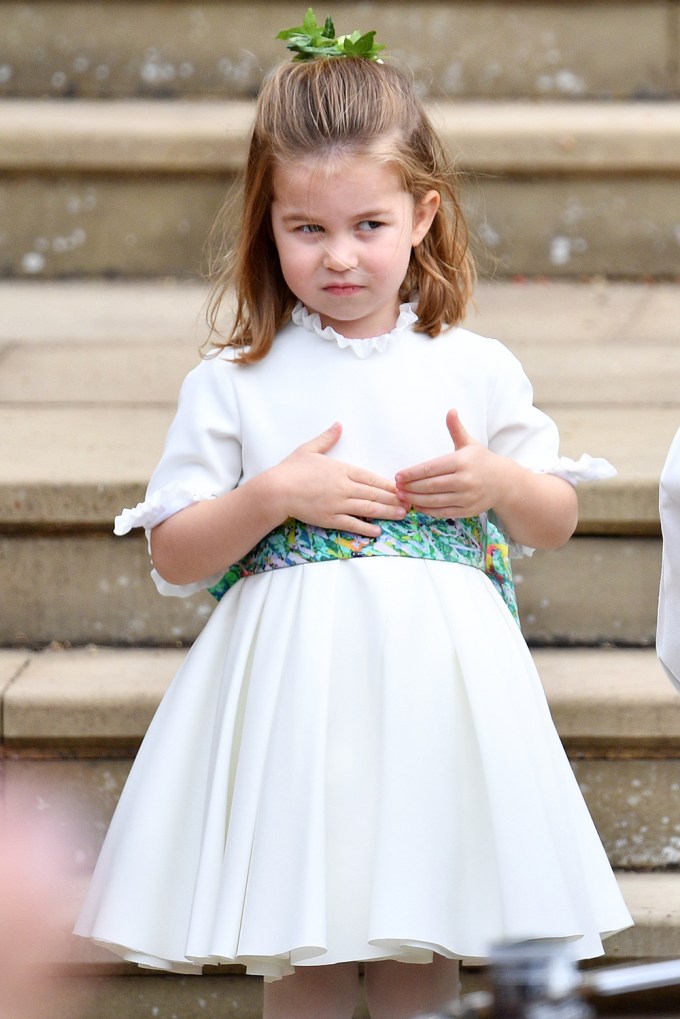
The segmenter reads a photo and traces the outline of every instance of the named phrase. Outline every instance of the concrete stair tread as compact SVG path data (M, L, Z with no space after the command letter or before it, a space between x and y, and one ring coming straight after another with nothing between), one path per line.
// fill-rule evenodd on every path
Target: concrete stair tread
M68 650L45 649L39 652L23 652L0 649L0 695L2 691L2 676L6 676L3 703L3 739L42 742L141 739L168 684L186 652L172 649L117 649L92 646Z
M114 513L141 498L174 408L178 387L206 334L201 312L207 289L200 281L161 278L198 272L203 241L227 185L242 166L253 112L251 97L264 68L282 57L270 25L289 22L290 5L151 0L139 10L112 0L81 16L83 5L37 0L30 9L11 3L0 17L8 52L0 63L0 93L69 95L69 99L0 99L0 205L11 213L0 233L0 272L46 277L38 282L0 280L0 555L10 564L7 612L18 616L4 639L36 645L54 635L69 638L65 623L93 607L76 641L187 641L174 605L161 605L162 624L140 623L140 607L154 599L141 535L123 544L109 537ZM537 401L561 426L563 453L604 455L620 469L617 479L581 489L581 536L544 567L559 579L552 588L541 578L542 556L516 567L526 632L542 639L652 641L658 577L658 474L680 420L676 190L680 151L676 18L665 3L629 3L561 4L428 3L376 5L379 37L409 40L407 57L443 135L467 172L471 220L501 274L645 276L676 280L655 285L520 279L480 285L468 327L501 339L519 356L534 384ZM533 649L556 725L637 925L607 941L607 962L680 957L679 700L650 647ZM8 780L36 784L46 813L71 797L87 817L70 907L73 913L131 759L184 652L175 648L86 646L37 650L0 649L0 755ZM68 976L119 977L115 1014L142 1015L141 992L122 989L137 970L87 942L67 936L55 963ZM203 1015L206 1001L190 1004L184 988L173 983L168 1014ZM83 604L55 596L65 574L82 571ZM611 618L583 636L570 612L593 618L601 609ZM156 274L153 282L96 279L97 274ZM199 599L178 606L202 621L211 607ZM257 53L244 53L236 23L256 36ZM43 580L34 597L15 582L15 574ZM134 618L134 626L104 629L116 610ZM260 1015L259 997L239 1011L235 995L229 1006L245 1016ZM338 25L357 6L339 0ZM47 277L89 274L92 279L55 282ZM3 806L21 798L7 783ZM594 588L577 605L585 576ZM40 598L62 602L46 612ZM235 967L226 980L244 981Z
M0 695L3 707L3 739L9 744L75 744L91 741L140 740L164 691L186 653L175 649L120 649L92 646L73 649L46 649L40 652L0 650ZM558 730L567 744L607 746L613 751L618 747L676 748L680 743L680 698L666 677L653 649L534 649L533 653Z
M13 644L44 644L55 638L75 643L166 644L195 638L213 605L208 595L186 600L154 598L148 575L148 558L141 533L121 542L112 535L113 516L142 498L148 477L158 459L183 374L198 359L198 348L205 335L201 312L207 289L200 282L1 281L0 285L0 502L1 554L8 567L2 641ZM584 452L607 457L619 470L618 478L581 488L579 536L561 552L524 561L515 566L524 632L533 642L651 644L654 634L659 562L658 478L680 415L667 355L675 356L680 289L676 284L523 281L480 284L468 324L478 332L501 337L518 354L536 385L536 401L555 417L562 432L562 452L576 456ZM578 578L597 575L600 598L584 613ZM74 569L84 582L55 603L50 589ZM38 572L43 580L38 590L33 579Z
M638 743L664 745L677 751L680 744L680 698L662 668L653 649L573 648L569 649L534 649L532 653L538 668L556 726L565 744L620 746Z
M59 982L53 989L59 993L59 1016L96 1015L136 1017L155 1015L186 1019L221 1018L227 1014L247 1019L258 1019L262 1013L262 985L260 979L246 977L241 966L210 967L201 979L179 977L143 970L119 960L112 954L70 934L71 920L70 914L44 963ZM680 954L679 918L664 908L664 903L678 901L679 875L639 875L619 874L619 879L637 926L605 941L606 954L587 965L588 971L624 964L629 965L674 958ZM656 1019L678 1014L672 988L669 993L660 992L617 999L621 1013ZM464 966L461 973L463 991L466 995L489 984L485 968ZM361 994L353 1019L368 1019L365 997ZM71 903L73 916L82 893L82 880Z
M182 378L199 357L198 348L207 335L202 315L207 289L201 283L37 283L0 282L0 301L6 310L0 328L0 521L5 524L108 525L119 508L137 501L158 458ZM536 402L555 418L562 432L562 452L577 457L584 451L611 459L620 473L616 479L581 489L581 532L658 533L658 476L680 418L680 400L675 382L680 368L680 353L674 335L680 311L680 287L671 285L524 282L481 284L466 324L476 331L500 337L518 354L535 385Z
M396 59L413 69L419 88L433 94L492 96L507 94L583 98L590 95L644 97L672 94L677 84L672 20L663 0L640 4L617 0L566 5L553 0L515 4L450 0L421 0L416 4L398 2L369 5L337 0L332 10L339 32L350 26L374 29ZM64 96L253 94L264 71L286 57L286 50L273 38L278 28L300 18L300 10L286 1L216 3L211 0L151 0L138 9L116 0L88 8L84 32L82 8L77 4L34 0L29 13L21 4L7 4L0 12L5 68L0 84L2 93Z
M9 211L0 240L0 274L16 276L195 275L205 263L205 240L226 192L243 165L253 108L251 99L217 101L0 99L0 201ZM680 167L680 103L677 99L607 102L445 101L432 104L433 117L465 173L461 196L474 231L478 261L495 273L580 277L605 271L609 276L674 278L677 271L677 174Z
M253 104L245 100L160 102L156 100L51 100L7 99L0 101L0 171L90 170L113 172L166 173L232 171L242 166L252 119ZM677 170L680 163L680 103L672 101L626 102L601 102L439 101L432 108L434 121L466 170L511 173L555 172L638 173Z
M624 958L667 958L680 956L680 873L643 873L619 872L616 877L635 923L634 927L615 935L606 944L608 956Z
M122 323L92 324L91 338L50 336L51 330L39 326L32 340L0 339L0 361L4 370L0 382L0 405L142 405L173 404L181 378L197 361L208 331L199 313L204 306L203 291L198 289L192 317L188 292L185 296L186 307L178 309L185 328L181 335L179 322L167 333L161 321L156 321L156 336L146 334L143 321L136 335ZM615 339L601 340L587 327L578 335L576 322L567 338L548 321L539 328L534 322L523 336L517 320L510 322L511 311L490 313L488 306L496 303L496 285L477 289L478 310L471 309L465 324L472 331L501 338L520 358L533 383L536 399L542 405L675 408L680 402L675 381L680 373L680 348L669 338L646 335L640 325L637 343L618 334ZM531 298L562 304L567 297L581 298L587 286L506 284L507 290L520 289L524 307L517 309L516 315L528 317ZM680 313L680 287L676 288L673 301L668 300L668 315ZM138 288L140 298L154 293L149 284L144 293ZM168 301L170 311L181 303L177 299ZM133 374L128 367L132 357L138 369ZM123 286L117 297L128 300ZM77 315L79 302L75 302L71 313Z
M677 282L619 281L599 277L582 280L541 279L479 280L475 292L475 306L470 307L465 323L473 330L529 349L578 346L580 354L592 347L614 348L626 354L638 347L676 348L677 344L677 323L680 312L680 288ZM178 342L194 349L208 336L202 313L209 289L202 281L172 278L138 279L74 279L54 280L0 279L0 350L8 344L62 344L157 343L164 348Z
M533 651L555 722L613 865L637 926L607 941L607 955L612 961L680 956L680 873L675 868L659 873L654 869L677 861L679 844L676 807L678 792L677 748L680 744L680 699L664 674L652 649L538 649ZM72 649L52 648L37 652L0 649L0 735L5 751L9 815L39 788L39 816L59 821L67 838L73 835L81 870L71 886L68 930L82 894L85 874L92 865L133 754L185 652L174 649L122 649L94 646ZM134 970L89 943L69 938L58 962L74 971L126 974Z
M201 309L207 296L207 287L198 280L160 279L105 280L95 279L42 280L0 279L0 301L3 313L0 319L0 351L8 344L96 344L154 342L164 347L177 343L187 344L195 349L205 338Z

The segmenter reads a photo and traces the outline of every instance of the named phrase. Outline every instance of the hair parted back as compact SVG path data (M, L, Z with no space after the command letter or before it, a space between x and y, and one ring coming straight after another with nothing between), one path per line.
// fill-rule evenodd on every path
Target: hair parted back
M398 172L404 189L417 201L433 189L441 194L441 203L427 236L411 253L410 264L400 292L400 301L416 300L419 319L414 328L436 337L443 327L460 323L471 293L475 270L468 249L467 229L458 199L458 176L405 72L395 66L356 57L326 57L304 62L293 62L279 66L265 81L259 95L244 176L240 228L233 244L227 243L227 205L218 219L212 238L222 247L213 269L214 282L207 310L212 337L218 334L217 319L224 296L233 287L237 298L233 326L223 342L212 339L213 348L239 347L238 361L252 363L267 355L277 331L286 323L296 302L281 273L270 221L275 166L310 157L348 157L374 150Z

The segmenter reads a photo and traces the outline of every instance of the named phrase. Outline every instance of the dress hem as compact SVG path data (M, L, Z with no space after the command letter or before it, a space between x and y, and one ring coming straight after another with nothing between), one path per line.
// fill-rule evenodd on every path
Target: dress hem
M280 979L293 973L298 966L323 966L354 962L361 964L388 960L410 965L430 964L435 954L468 965L483 966L489 963L489 955L453 951L439 944L414 940L376 939L368 942L368 948L375 948L376 952L360 952L347 956L326 958L330 953L322 946L299 947L281 955L265 956L240 955L233 958L216 955L203 958L176 960L164 959L92 936L89 940L119 957L144 969L183 975L201 975L205 967L228 965L244 966L247 975L260 976L269 981ZM579 953L578 948L585 936L581 934L567 935L547 935L515 939L518 943L550 941L560 941L573 947L575 960L581 961L600 957L606 953L601 942L633 926L632 922L615 930L600 933L600 948L592 944L593 938L584 939L591 943L586 953Z

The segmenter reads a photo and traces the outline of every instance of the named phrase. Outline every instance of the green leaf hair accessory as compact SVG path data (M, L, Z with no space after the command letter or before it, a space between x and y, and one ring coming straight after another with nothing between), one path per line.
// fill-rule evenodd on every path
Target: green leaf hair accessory
M323 25L319 26L313 8L308 8L302 25L278 32L276 39L288 40L287 48L295 53L294 61L307 61L320 57L355 56L379 62L379 53L386 48L383 44L375 44L375 30L362 34L356 30L351 35L335 36L335 27L331 17L327 16Z

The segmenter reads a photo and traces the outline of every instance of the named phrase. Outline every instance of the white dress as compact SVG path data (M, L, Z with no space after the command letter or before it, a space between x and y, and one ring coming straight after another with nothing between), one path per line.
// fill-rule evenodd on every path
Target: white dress
M659 506L663 540L662 565L659 598L656 643L658 656L672 683L680 692L680 430L678 430L667 455L660 479L660 493Z
M632 923L553 725L538 676L520 631L496 588L480 570L457 563L390 557L316 563L278 569L242 579L222 598L167 692L142 745L111 825L76 930L142 965L195 973L205 964L236 961L271 979L287 974L293 966L388 958L429 962L433 951L448 957L485 958L492 943L502 939L564 938L574 942L579 959L602 954L601 938ZM515 357L499 343L456 327L435 340L412 330L412 307L403 304L395 331L375 339L345 340L299 306L262 363L235 367L228 353L203 361L188 376L146 502L118 517L117 531L152 526L193 501L214 497L262 471L337 420L343 423L342 437L330 454L390 477L399 469L451 451L445 412L455 406L466 429L475 439L537 471L549 470L574 480L607 474L606 461L559 459L557 428L532 405L532 390ZM183 595L212 582L176 589L155 576L162 593Z

